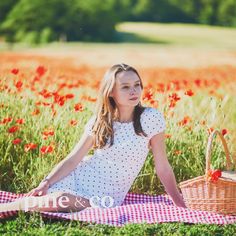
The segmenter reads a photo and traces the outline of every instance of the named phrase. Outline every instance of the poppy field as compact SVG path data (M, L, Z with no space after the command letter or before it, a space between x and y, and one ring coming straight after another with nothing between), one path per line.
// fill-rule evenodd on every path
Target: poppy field
M33 188L50 170L57 163L68 155L81 136L85 124L91 115L96 102L96 95L99 87L99 83L107 67L94 68L89 65L74 66L72 60L66 59L53 60L49 57L4 53L0 59L0 86L1 98L0 102L1 156L0 164L1 178L0 184L2 189L19 192L26 192ZM234 96L236 76L236 67L224 65L190 69L176 68L140 68L139 72L144 84L142 104L160 109L164 114L167 124L166 135L167 152L169 160L174 170L178 182L203 174L205 165L205 152L208 136L215 129L221 130L227 141L235 165L235 112L236 100ZM151 151L143 168L132 187L133 192L142 192L161 193L163 189L155 173ZM223 169L225 163L223 151L220 141L216 140L212 155L212 161L213 167Z

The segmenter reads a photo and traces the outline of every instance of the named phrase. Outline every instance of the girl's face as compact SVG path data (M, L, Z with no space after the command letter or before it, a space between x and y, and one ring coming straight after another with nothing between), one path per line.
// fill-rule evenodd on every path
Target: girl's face
M135 106L139 103L141 96L142 90L140 80L138 76L135 72L131 71L120 71L116 76L116 81L110 96L112 96L118 107L119 105L128 106Z

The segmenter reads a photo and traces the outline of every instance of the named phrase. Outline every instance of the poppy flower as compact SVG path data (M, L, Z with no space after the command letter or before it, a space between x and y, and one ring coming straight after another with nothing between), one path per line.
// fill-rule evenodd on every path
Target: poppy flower
M178 125L183 126L190 122L191 120L192 119L188 116L186 116L182 119L184 120L179 121L178 124Z
M42 146L40 150L42 154L52 153L51 152L55 149L50 145L48 146Z
M15 139L11 142L14 144L18 144L22 142L23 141L19 138Z
M73 126L77 125L78 121L74 120L70 120L70 122L69 122L71 126Z
M10 133L14 133L19 130L19 126L13 126L9 128L8 131Z
M219 178L219 176L220 178L222 174L221 170L217 169L218 170L212 170L210 169L207 174L207 180L209 181L216 182Z
M22 81L18 81L15 83L15 87L18 89L19 89L23 86L23 82Z
M223 129L221 132L223 136L228 133L227 129Z
M42 76L46 73L46 68L42 66L38 66L36 70L37 74L41 77Z
M41 112L40 111L39 109L35 109L31 114L32 115L37 115Z
M68 94L64 97L66 97L66 99L70 99L74 98L74 94Z
M54 134L54 130L51 128L47 128L49 129L45 129L42 133L43 135L43 138L44 140L48 138L48 136L53 136Z
M74 109L76 112L79 111L83 111L83 105L80 103L78 103L74 105Z
M173 94L169 95L169 98L172 100L176 101L176 102L181 99L178 95L177 93L171 93Z
M20 124L24 124L24 119L18 119L17 118L16 123Z
M28 152L29 151L37 148L37 144L31 143L27 144L25 144L24 148L25 152Z
M11 71L12 74L17 75L19 73L19 69L15 68L14 67Z
M5 124L11 122L13 119L10 117L6 117L8 118L4 118L1 122L0 120L0 124Z
M151 89L150 89L146 91L145 92L143 98L144 101L148 100L148 101L152 99L153 99L153 93Z
M190 89L191 90L187 90L185 93L185 95L192 96L194 95L194 92Z

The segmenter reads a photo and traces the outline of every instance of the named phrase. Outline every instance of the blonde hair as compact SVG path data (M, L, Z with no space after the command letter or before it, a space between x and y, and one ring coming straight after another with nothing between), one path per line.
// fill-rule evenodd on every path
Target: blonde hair
M115 102L113 98L109 95L112 91L113 87L115 86L116 76L119 72L126 71L132 71L137 74L140 80L140 85L143 90L143 84L141 80L140 76L136 69L128 65L121 63L123 64L116 64L107 70L100 85L98 99L97 101L94 115L96 116L95 122L92 127L92 131L94 136L94 144L93 148L102 148L106 145L108 140L110 139L110 146L112 146L114 141L113 122L114 119L117 119L117 107ZM133 123L134 129L136 134L139 135L143 134L144 136L148 136L142 129L140 121L140 117L145 108L141 105L141 101L134 107Z

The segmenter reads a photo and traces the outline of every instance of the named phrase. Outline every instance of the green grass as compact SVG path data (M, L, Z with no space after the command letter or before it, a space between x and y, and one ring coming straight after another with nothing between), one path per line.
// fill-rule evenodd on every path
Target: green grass
M116 30L124 37L121 37L122 41L133 42L141 42L141 40L148 43L152 42L162 46L175 47L189 47L196 48L223 49L235 50L236 48L235 40L236 36L236 29L224 27L203 25L186 24L170 23L168 24L140 22L142 23L125 22L117 25Z
M13 50L25 50L31 47L43 48L45 47L53 49L64 47L81 50L93 49L106 47L107 49L112 48L118 44L121 44L125 47L136 47L138 46L155 48L153 47L182 48L199 48L213 50L236 50L235 38L236 38L236 28L202 25L191 24L169 23L132 22L124 22L116 25L116 39L112 42L103 43L103 42L92 43L86 42L69 42L64 43L54 42L44 45L38 46L40 45L30 46L25 44L19 43L10 46L2 41L0 41L0 51Z
M27 213L23 214L19 213L20 217L15 217L11 220L4 220L0 225L0 234L3 235L49 235L93 235L97 236L101 235L136 235L134 236L152 235L177 236L181 235L190 236L197 236L201 235L208 236L232 236L236 234L236 224L228 225L218 225L196 224L175 223L145 224L147 223L139 224L128 224L122 227L117 227L105 225L99 225L94 223L90 223L75 221L65 221L61 220L51 219L42 218L40 214L36 213Z

